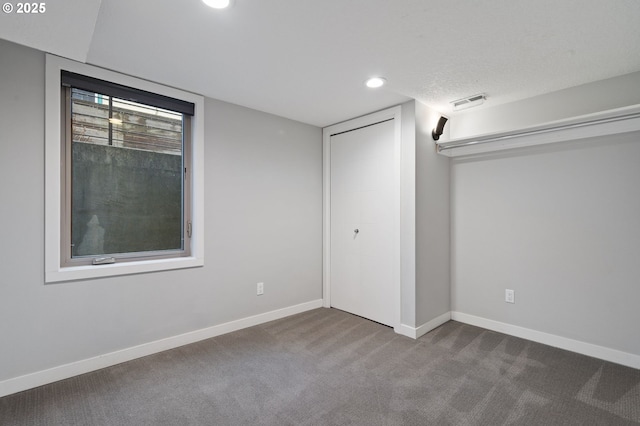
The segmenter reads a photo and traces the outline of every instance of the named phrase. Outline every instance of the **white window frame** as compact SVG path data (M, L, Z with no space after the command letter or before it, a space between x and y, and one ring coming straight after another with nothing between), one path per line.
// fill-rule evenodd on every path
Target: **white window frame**
M47 54L46 58L45 89L45 283L50 283L169 270L204 266L204 97L111 71ZM61 266L61 201L62 193L61 170L61 116L64 105L61 95L60 70L64 70L190 102L195 105L195 113L191 120L192 137L191 162L191 192L192 231L190 256L135 261L102 265Z

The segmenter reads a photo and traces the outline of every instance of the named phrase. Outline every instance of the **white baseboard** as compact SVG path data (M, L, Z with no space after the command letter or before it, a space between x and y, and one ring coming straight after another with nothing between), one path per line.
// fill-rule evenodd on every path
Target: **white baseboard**
M492 320L459 312L453 311L451 314L451 319L457 321L517 337L578 353L600 359L630 367L640 369L640 356L633 354L560 336Z
M228 333L314 309L322 307L322 299L312 301L221 324L132 347L40 371L9 379L0 382L0 397L47 384L111 366L135 359Z
M396 330L395 328L396 333L415 339L416 339L445 323L451 319L451 312L447 312L439 316L416 328L403 324L402 324Z

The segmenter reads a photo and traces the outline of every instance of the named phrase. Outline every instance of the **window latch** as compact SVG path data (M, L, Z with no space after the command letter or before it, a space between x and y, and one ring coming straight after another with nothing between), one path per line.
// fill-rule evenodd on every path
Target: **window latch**
M190 220L187 224L187 235L190 239L192 235L192 224Z
M99 258L95 258L92 260L92 264L95 265L112 264L116 262L115 258L111 257L97 257Z

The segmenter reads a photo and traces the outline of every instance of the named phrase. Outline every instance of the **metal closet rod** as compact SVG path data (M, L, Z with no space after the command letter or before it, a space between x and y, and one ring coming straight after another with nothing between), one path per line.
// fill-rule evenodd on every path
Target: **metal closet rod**
M454 141L444 142L436 142L439 152L450 149L507 140L526 136L549 133L555 131L572 129L627 120L636 118L640 118L640 112L633 113L610 117L585 121L569 124L564 124L553 126L513 132L506 132L501 136L487 136L475 138L468 138L459 142Z

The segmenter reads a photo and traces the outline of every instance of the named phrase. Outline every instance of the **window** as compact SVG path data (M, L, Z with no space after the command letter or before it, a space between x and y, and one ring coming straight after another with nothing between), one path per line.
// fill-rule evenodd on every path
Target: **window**
M188 183L190 142L190 118L193 114L193 104L152 94L68 72L62 70L61 77L65 107L61 122L63 151L63 185L61 266L85 264L102 264L144 258L183 256L188 255L191 221L189 209L190 188Z
M202 153L202 123L194 114L202 109L202 97L47 55L47 119L46 282L198 266L202 266L202 202L202 163L195 153ZM52 120L57 112L58 136L54 138ZM49 99L55 96L52 86L57 81L57 100ZM49 191L57 182L58 191ZM57 216L57 226L50 216ZM57 178L52 178L57 168ZM56 225L58 232L51 230ZM53 240L57 240L57 251Z

